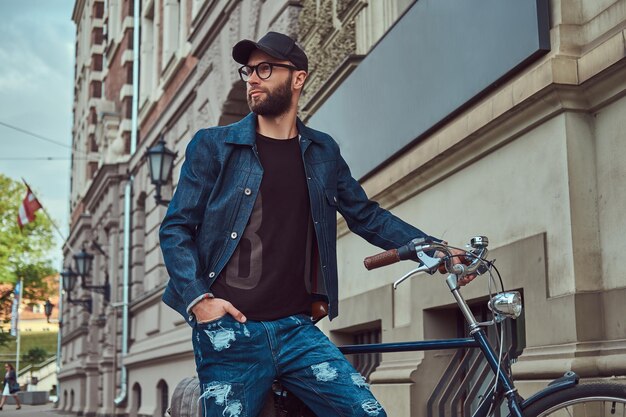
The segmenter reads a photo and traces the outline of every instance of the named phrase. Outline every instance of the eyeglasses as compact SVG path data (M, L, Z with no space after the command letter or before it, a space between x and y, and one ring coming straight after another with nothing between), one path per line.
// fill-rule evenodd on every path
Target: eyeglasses
M291 65L265 62L262 62L254 66L244 65L238 69L239 74L242 81L247 82L255 71L257 75L260 79L265 80L271 76L273 68L276 67L286 68L292 70L298 70L297 68Z

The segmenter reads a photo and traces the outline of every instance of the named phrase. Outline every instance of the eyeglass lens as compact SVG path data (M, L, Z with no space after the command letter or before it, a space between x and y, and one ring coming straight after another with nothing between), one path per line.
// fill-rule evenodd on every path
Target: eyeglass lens
M257 75L260 79L267 79L271 76L272 70L272 65L269 63L261 63L255 66L242 66L239 70L240 75L243 81L247 81L252 75L255 70Z

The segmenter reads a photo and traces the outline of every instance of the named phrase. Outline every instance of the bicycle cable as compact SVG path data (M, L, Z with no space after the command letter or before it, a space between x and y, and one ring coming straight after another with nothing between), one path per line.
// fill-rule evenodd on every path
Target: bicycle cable
M498 343L498 364L494 379L494 384L492 397L490 407L486 415L489 416L494 411L493 408L496 402L497 390L499 379L499 375L502 363L504 339L504 328L498 329L498 323L496 319L496 314L492 309L492 314L494 326L494 330L496 334L496 343ZM496 293L498 293L497 284L492 272L492 267L497 270L493 264L493 262L486 261L490 266L489 270L488 289L490 300L493 299L492 284L495 286ZM502 280L500 279L500 292L504 292L504 287L502 284ZM501 279L499 272L498 275Z

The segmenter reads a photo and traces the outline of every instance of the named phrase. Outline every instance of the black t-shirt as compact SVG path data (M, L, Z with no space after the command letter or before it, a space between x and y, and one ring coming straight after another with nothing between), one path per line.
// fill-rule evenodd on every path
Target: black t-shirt
M307 245L310 217L310 206L305 174L298 137L282 140L273 139L257 134L256 143L259 158L264 171L260 189L248 224L232 257L212 287L212 292L216 297L228 300L248 318L254 320L272 320L300 313L310 314L311 300L306 283L310 249Z

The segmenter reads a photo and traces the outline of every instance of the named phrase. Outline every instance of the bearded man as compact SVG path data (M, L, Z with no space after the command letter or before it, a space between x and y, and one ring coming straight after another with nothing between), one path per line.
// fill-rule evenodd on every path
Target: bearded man
M341 213L351 230L371 243L384 249L397 248L418 237L436 240L401 220L368 199L358 182L353 178L336 142L328 135L305 126L297 117L298 101L308 74L308 57L295 41L284 34L269 32L257 42L242 40L233 47L233 59L241 65L238 72L247 89L247 100L251 113L237 123L200 130L188 145L177 188L160 229L160 242L170 280L162 300L185 317L193 329L193 344L205 416L257 416L274 380L278 380L319 416L386 416L382 406L375 400L363 378L313 322L326 314L331 319L338 315L338 295L336 245L336 212Z

